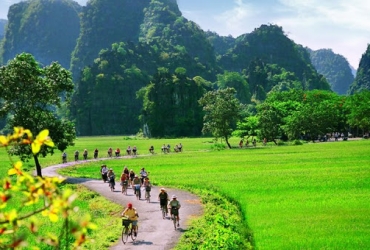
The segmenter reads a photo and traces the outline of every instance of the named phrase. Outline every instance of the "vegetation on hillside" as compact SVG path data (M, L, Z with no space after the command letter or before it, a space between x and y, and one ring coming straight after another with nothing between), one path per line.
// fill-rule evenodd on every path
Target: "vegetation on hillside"
M348 92L351 95L355 93L360 92L363 90L370 90L370 44L369 44L366 51L362 56L361 60L360 61L359 67L357 71L357 74L353 83L352 83Z
M8 17L8 23L2 47L2 53L0 56L5 65L8 60L12 59L18 54L25 52L30 53L43 65L48 65L53 62L57 61L65 68L69 68L71 58L71 54L75 46L80 30L80 24L79 13L81 9L77 2L70 0L55 1L53 0L34 0L30 1L23 1L13 5L9 8Z
M308 49L312 63L315 67L317 71L325 77L329 83L333 91L341 95L347 94L350 85L353 83L354 79L350 66L348 62L342 55L336 54L330 49L321 49L315 51Z

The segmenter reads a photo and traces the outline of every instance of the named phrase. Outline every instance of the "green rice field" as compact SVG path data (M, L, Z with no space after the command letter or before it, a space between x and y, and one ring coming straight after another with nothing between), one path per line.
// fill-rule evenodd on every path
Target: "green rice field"
M259 144L255 147L239 149L237 137L231 141L235 148L218 151L211 150L213 143L211 138L144 140L126 137L87 137L77 139L75 148L68 149L69 160L73 159L73 152L76 148L82 153L84 147L88 149L90 158L95 147L100 148L100 157L105 157L108 147L120 147L122 152L129 145L138 147L139 157L134 158L105 160L83 164L77 167L73 167L63 170L64 175L99 178L100 165L104 163L113 168L117 174L126 166L137 171L144 166L150 173L151 181L158 185L181 188L189 190L212 190L236 203L241 209L245 227L251 229L253 237L252 244L255 249L369 249L370 242L370 140L317 143L307 143L297 146L286 145L276 146L270 143L266 146ZM172 146L181 142L185 148L183 153L162 154L159 149L164 143ZM59 154L40 161L45 165L62 161ZM150 145L154 145L156 153L150 156L148 149Z

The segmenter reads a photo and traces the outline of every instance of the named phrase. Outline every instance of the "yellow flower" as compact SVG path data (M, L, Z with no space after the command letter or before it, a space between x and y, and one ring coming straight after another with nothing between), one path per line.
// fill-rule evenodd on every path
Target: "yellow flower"
M33 154L37 154L40 150L42 145L46 145L50 147L54 147L54 143L53 142L49 136L49 130L45 129L46 130L41 131L37 136L35 140L33 141L31 146Z
M13 175L15 174L20 175L24 174L22 172L22 163L23 162L20 161L16 162L13 166L13 168L8 170L8 175Z
M9 144L9 137L8 137L1 135L0 138L0 146L8 146Z

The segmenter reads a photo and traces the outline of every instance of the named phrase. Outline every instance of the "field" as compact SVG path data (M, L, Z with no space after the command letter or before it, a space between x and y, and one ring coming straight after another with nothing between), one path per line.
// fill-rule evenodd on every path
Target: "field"
M210 138L166 140L136 140L126 137L96 137L92 138L78 138L75 148L68 149L69 160L73 159L73 150L78 149L81 153L84 148L88 149L90 158L95 147L100 148L100 157L105 157L108 147L120 147L122 151L129 145L137 145L140 157L120 160L106 160L69 168L63 172L69 175L99 178L100 164L105 163L118 173L126 166L137 171L143 166L149 171L152 182L159 185L184 188L195 192L208 189L218 193L236 203L241 208L245 228L249 228L253 234L252 244L258 249L365 249L370 247L370 205L368 201L370 197L370 141L366 140L357 141L317 143L309 143L297 146L277 146L270 144L264 147L259 143L256 148L248 148L216 151L210 150L213 144ZM184 153L161 154L159 149L163 142L172 146L180 142L184 145ZM40 162L45 165L60 162L60 154L45 159ZM154 145L156 154L151 156L148 152L149 145ZM239 141L235 138L231 143L236 147Z
M142 167L149 169L152 182L160 185L185 188L190 190L208 189L213 190L236 202L241 208L245 223L253 232L255 246L259 249L363 249L370 246L370 227L370 204L368 200L370 196L370 158L369 151L370 141L357 141L318 143L311 143L298 146L274 146L270 144L265 147L259 145L255 148L211 151L212 139L192 139L147 141L143 140L129 141L116 138L110 144L135 145L146 150L141 154L147 154L148 145L156 143L157 155L130 159L105 161L109 167L113 167L116 172L120 172L125 165L137 171ZM97 178L100 164L93 163L66 170L69 174ZM164 143L173 145L181 141L185 148L183 153L163 155L157 150ZM87 145L81 138L78 144ZM232 145L238 145L236 139ZM103 142L94 141L98 145Z

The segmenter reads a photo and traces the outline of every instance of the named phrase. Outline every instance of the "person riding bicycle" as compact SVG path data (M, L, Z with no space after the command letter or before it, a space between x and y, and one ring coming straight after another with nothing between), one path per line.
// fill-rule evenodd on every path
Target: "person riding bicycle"
M64 151L62 155L62 159L63 163L66 163L67 161L67 155L65 151Z
M129 177L130 171L129 171L127 166L125 166L123 171L126 175L128 179Z
M182 149L183 147L181 143L180 142L178 146L179 152L182 152Z
M127 153L127 155L131 155L131 147L129 145L126 151Z
M127 208L122 212L122 216L125 217L127 217L132 223L132 227L134 231L134 235L136 238L137 234L137 221L139 216L136 210L136 208L133 208L132 203L128 203L127 206Z
M133 151L133 155L137 155L137 147L135 146L133 146L132 151Z
M163 188L161 188L161 192L159 194L158 199L160 202L160 208L165 207L165 212L167 217L168 211L168 206L167 208L168 200L169 200L168 195L165 189Z
M94 151L94 159L97 159L98 157L98 151L97 147Z
M110 168L107 175L109 184L112 188L114 191L115 187L115 175L112 168Z
M123 171L120 177L120 184L122 187L122 194L124 191L123 192L124 188L127 189L128 181L128 177Z
M150 197L150 193L152 185L150 182L148 177L146 177L143 183L144 184L142 184L145 189L145 191L149 193L149 197Z
M134 190L134 192L135 196L138 191L139 193L139 200L141 197L141 193L140 189L141 185L141 181L137 175L135 175L135 177L132 182L133 183L132 187Z
M118 147L115 151L115 156L118 157L120 156L120 150Z
M88 153L87 149L84 149L83 156L85 161L86 160L87 160Z
M79 152L77 149L74 154L75 160L76 161L78 161L79 156Z
M108 169L106 165L105 164L101 166L101 172L102 178L105 184L106 181L107 183L108 178L107 173L108 175Z
M174 195L173 194L172 199L169 203L169 205L168 205L171 210L170 209L171 218L173 214L174 215L177 217L177 226L179 226L179 221L180 219L179 214L179 210L181 206L180 202L177 199L176 195Z
M109 157L112 157L112 153L113 151L111 147L107 150L109 151L107 152Z
M136 174L135 173L133 170L134 169L131 169L129 175L130 186L134 185L133 184L133 180L134 180Z
M154 154L154 147L152 144L149 149L149 152L152 154Z
M142 168L140 172L141 180L141 184L145 183L144 182L144 179L149 176L148 175L148 174L144 168Z

